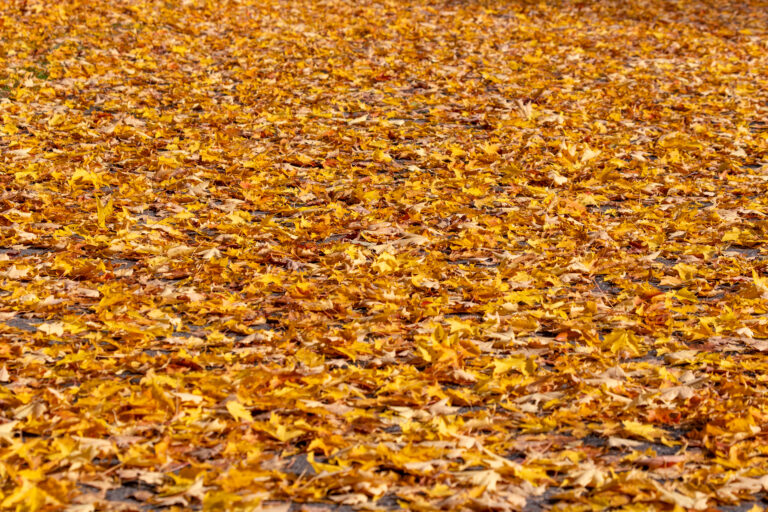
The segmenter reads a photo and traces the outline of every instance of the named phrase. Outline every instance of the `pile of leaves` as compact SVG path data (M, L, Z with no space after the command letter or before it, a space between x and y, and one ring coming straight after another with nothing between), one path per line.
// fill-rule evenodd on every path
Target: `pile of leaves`
M326 509L493 510L720 509L758 502L768 483L768 11L764 2L444 0L70 0L66 2L29 0L3 3L0 27L0 509L20 511Z

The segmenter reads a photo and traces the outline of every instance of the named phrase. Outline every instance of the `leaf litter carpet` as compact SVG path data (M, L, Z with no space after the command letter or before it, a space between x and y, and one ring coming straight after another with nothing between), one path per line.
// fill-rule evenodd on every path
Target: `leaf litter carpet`
M454 510L761 510L768 483L768 247L768 6L765 2L384 0L94 1L41 2L3 2L0 12L0 510Z

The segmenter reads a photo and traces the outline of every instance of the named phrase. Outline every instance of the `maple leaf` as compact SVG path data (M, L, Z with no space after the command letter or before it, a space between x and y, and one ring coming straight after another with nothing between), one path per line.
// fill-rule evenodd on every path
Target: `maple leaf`
M241 421L248 422L248 423L253 422L253 419L250 412L243 405L243 404L236 400L231 400L226 403L226 408L234 419Z
M603 346L609 349L612 353L627 352L633 356L637 356L641 355L641 339L632 332L625 330L614 330L603 338Z
M628 433L649 440L654 440L663 435L664 431L656 427L631 420L625 420L623 423L624 430Z
M0 507L7 508L14 508L18 510L23 510L31 512L42 510L47 506L56 505L60 506L62 504L47 493L36 484L24 478L18 487L17 487L0 502Z

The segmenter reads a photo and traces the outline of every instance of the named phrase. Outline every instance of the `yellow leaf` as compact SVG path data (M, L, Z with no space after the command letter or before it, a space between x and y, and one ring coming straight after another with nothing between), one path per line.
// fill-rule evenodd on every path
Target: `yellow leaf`
M698 298L694 292L686 288L681 289L676 291L674 295L677 298L682 301L686 301L694 303L698 302Z
M153 381L151 387L151 393L154 398L158 402L170 411L176 411L176 405L174 401L159 385L156 381Z
M625 431L636 436L652 441L660 437L664 432L663 430L648 424L643 424L635 421L627 420L623 422L623 424Z
M390 154L386 152L380 150L376 150L373 155L373 157L377 162L388 163L392 161L393 160Z
M249 423L253 421L251 414L239 401L231 400L226 403L226 407L229 412L235 419L240 421L249 422Z
M768 295L768 278L764 277L760 277L753 268L752 273L753 281L756 289L763 295Z
M97 195L96 199L97 203L97 210L98 224L100 228L106 228L106 220L108 216L112 214L113 208L113 203L112 199L105 205Z
M500 148L499 144L486 143L482 143L479 147L486 155L491 156L497 156Z
M641 338L637 336L634 332L625 330L615 330L604 337L602 344L603 348L607 348L613 353L618 353L625 350L634 356L639 356L641 352L640 348Z
M282 422L280 416L274 413L271 413L269 422L262 422L254 423L253 428L267 433L276 439L282 442L287 442L304 434L304 430L291 428L285 423Z
M296 158L301 164L305 165L309 165L313 163L314 162L313 158L307 155L303 154L297 154Z
M314 468L315 472L320 473L324 472L333 473L338 471L342 469L341 466L315 461L314 456L314 452L309 452L307 456L307 462Z
M397 270L399 266L397 259L390 252L384 252L379 255L372 265L371 268L381 273L389 273Z
M2 131L7 135L14 135L19 132L19 130L17 126L11 123L7 123L3 126Z
M104 185L104 181L102 175L96 172L91 171L81 168L77 168L69 180L70 187L79 181L90 181L93 187L97 189Z
M34 484L25 478L19 487L2 501L0 508L7 509L14 507L18 510L22 510L28 512L35 512L42 509L47 505L61 505L58 501Z
M177 168L182 164L172 155L161 155L158 159L158 164L167 166L173 168Z
M678 273L679 277L682 281L688 281L692 279L696 276L698 270L695 266L683 263L679 263L673 267Z
M738 227L734 227L724 234L721 239L722 242L738 242L741 237L741 231Z
M513 356L502 359L498 359L493 362L493 375L496 377L503 375L511 371L517 371L525 375L529 375L529 360L524 356Z

